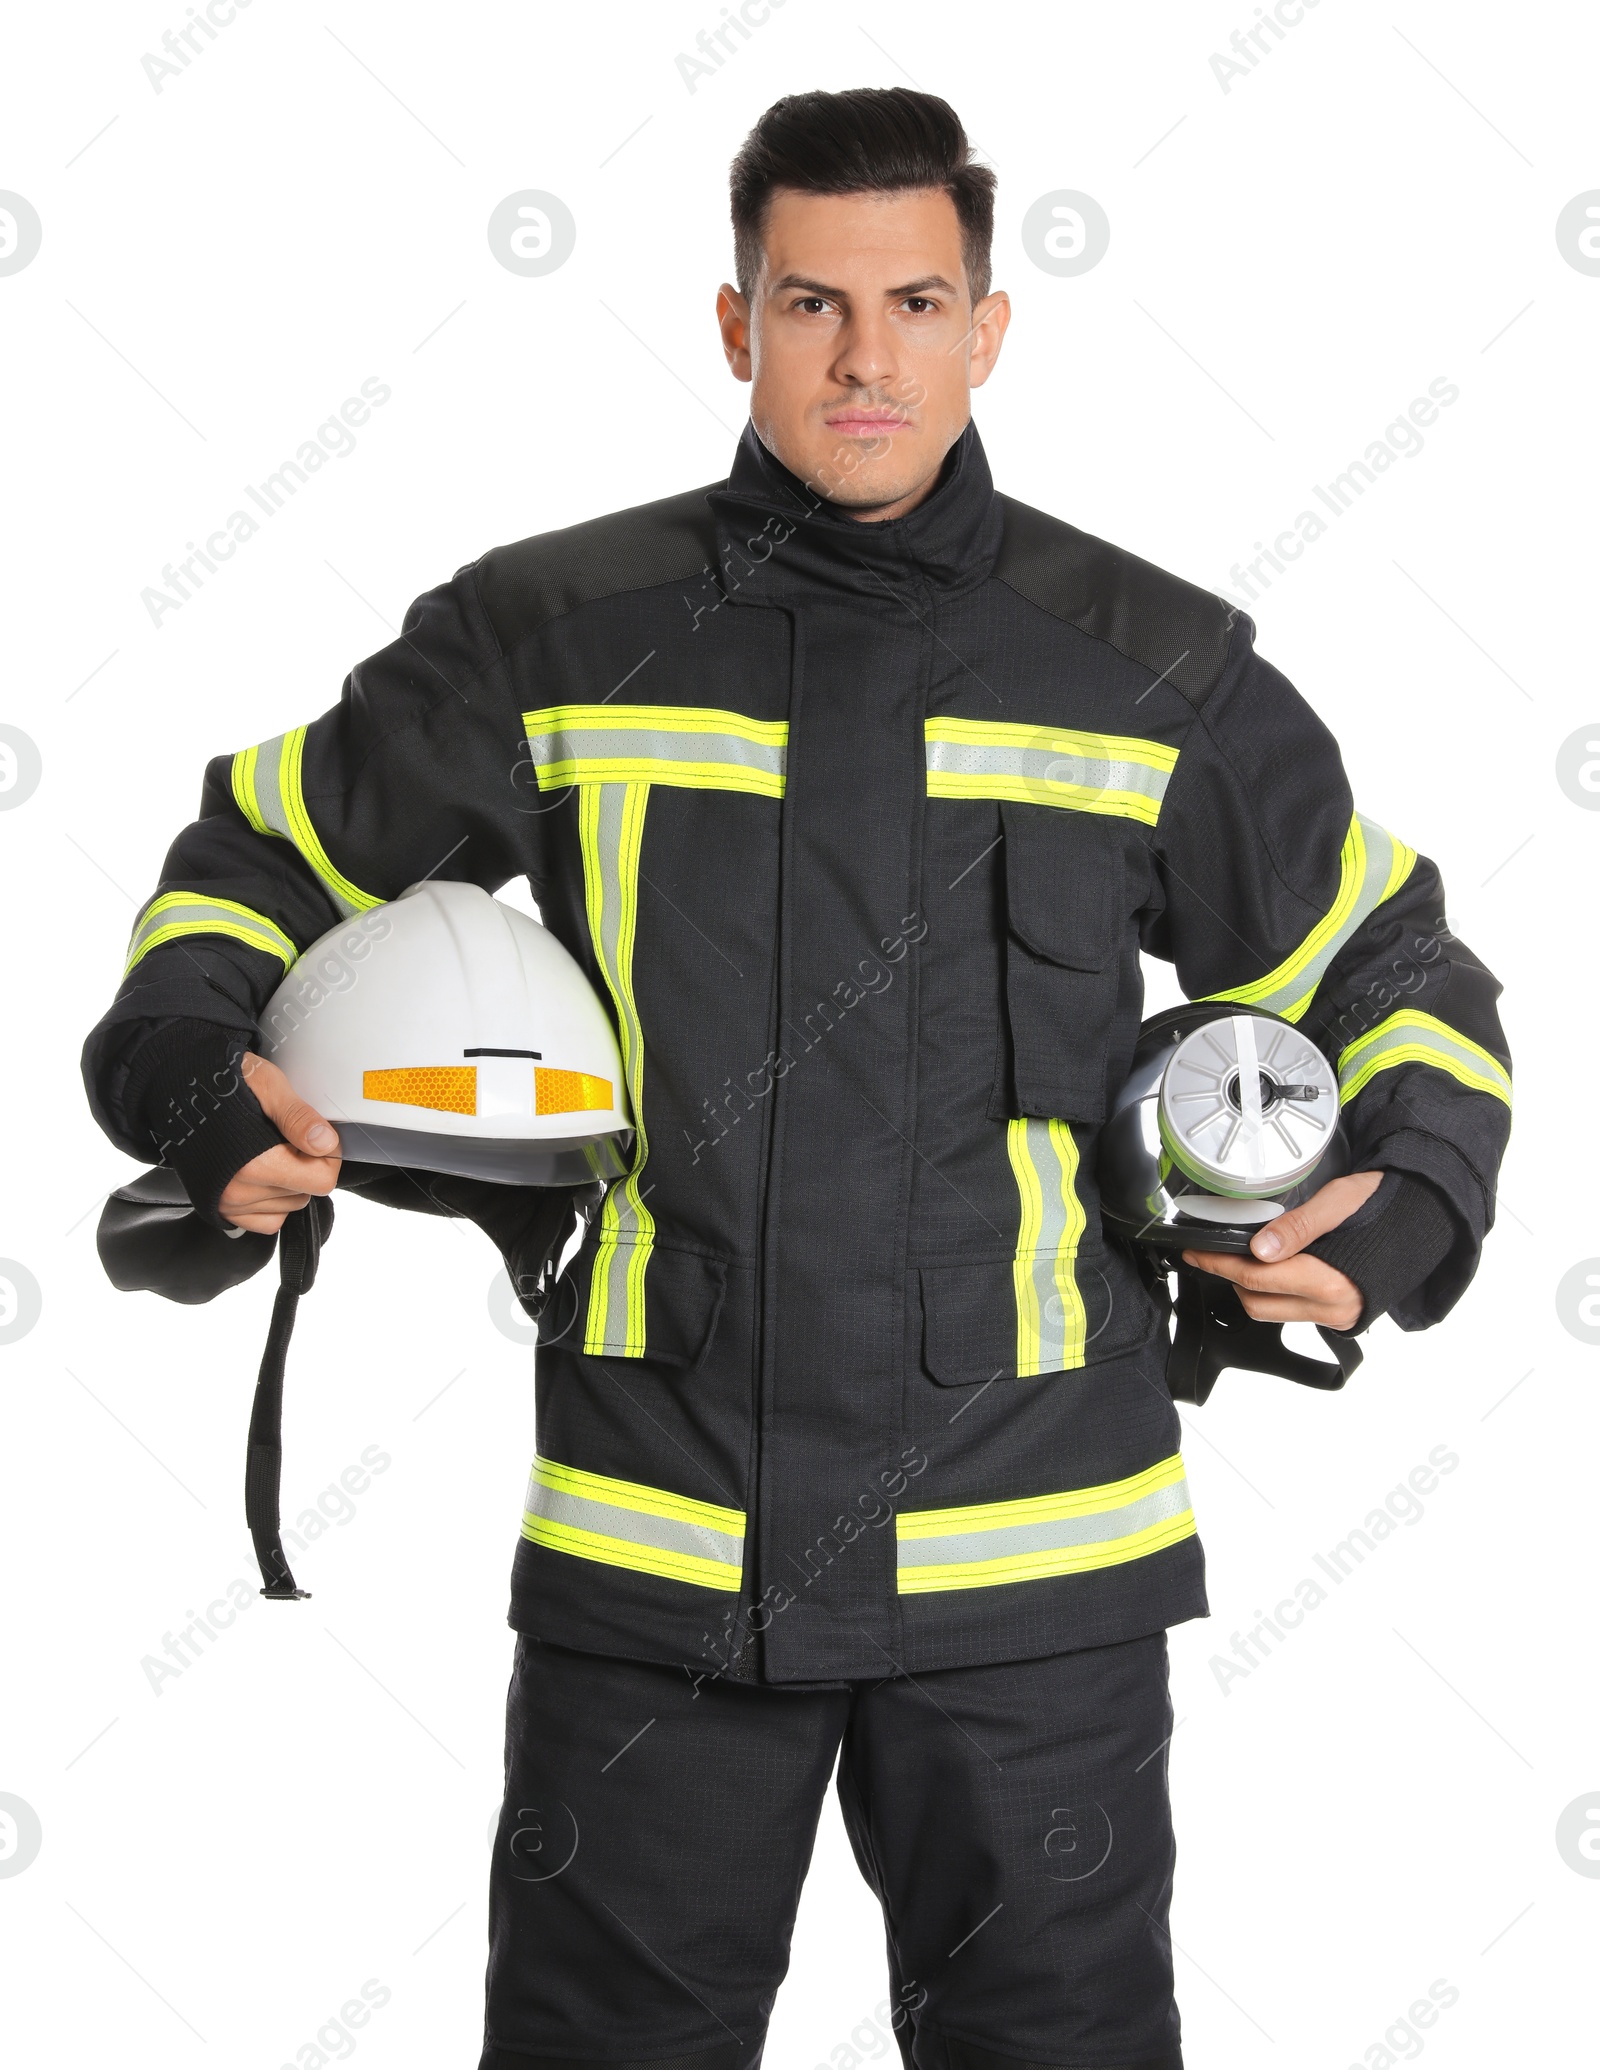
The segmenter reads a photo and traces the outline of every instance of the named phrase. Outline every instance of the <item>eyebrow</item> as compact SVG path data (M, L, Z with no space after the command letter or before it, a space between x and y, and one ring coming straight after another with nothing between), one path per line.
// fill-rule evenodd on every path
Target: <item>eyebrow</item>
M768 292L772 294L798 289L836 300L848 300L847 291L807 277L790 273L771 284ZM889 299L897 300L934 290L942 290L953 295L956 291L954 284L942 276L929 275L885 291Z

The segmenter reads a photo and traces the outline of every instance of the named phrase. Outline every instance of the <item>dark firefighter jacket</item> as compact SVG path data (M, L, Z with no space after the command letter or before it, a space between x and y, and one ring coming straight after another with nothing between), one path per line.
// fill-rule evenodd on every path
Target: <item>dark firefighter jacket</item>
M85 1053L92 1099L115 1141L150 1155L120 1102L138 1037L178 1021L248 1034L299 948L433 873L493 889L521 875L614 1014L637 1126L631 1172L612 1185L540 1326L536 1456L513 1580L513 1624L555 1643L791 1682L914 1671L1112 1643L1204 1612L1203 1571L1153 1302L1132 1259L1103 1234L1094 1177L1096 1135L1141 1021L1140 949L1172 960L1187 996L1263 1005L1310 1029L1337 1067L1358 1158L1449 1204L1448 1250L1393 1310L1412 1329L1442 1316L1473 1272L1510 1118L1496 983L1446 927L1435 867L1355 809L1333 737L1286 680L1253 652L1251 621L1210 594L995 491L972 426L922 507L870 525L818 504L747 429L728 482L494 550L413 605L399 639L354 670L332 712L209 767L200 819L179 836L134 933L126 982Z

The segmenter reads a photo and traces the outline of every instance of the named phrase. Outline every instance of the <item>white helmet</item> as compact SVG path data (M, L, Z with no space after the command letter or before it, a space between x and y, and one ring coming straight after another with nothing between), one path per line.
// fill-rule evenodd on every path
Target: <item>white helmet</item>
M624 1139L631 1126L621 1060L608 1016L571 954L540 925L472 884L428 880L324 934L291 967L262 1016L259 1051L283 1069L295 1091L337 1127L346 1157L503 1182L548 1186L584 1185L626 1171Z

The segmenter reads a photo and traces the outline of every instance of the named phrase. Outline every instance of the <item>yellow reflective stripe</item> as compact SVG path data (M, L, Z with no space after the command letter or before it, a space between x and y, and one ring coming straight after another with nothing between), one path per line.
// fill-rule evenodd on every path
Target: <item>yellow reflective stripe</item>
M559 1552L691 1584L723 1590L738 1590L742 1577L745 1520L743 1512L642 1484L590 1473L538 1457L530 1479L522 1526L523 1537Z
M167 941L194 934L223 934L281 960L287 969L298 953L292 940L270 918L234 901L197 893L175 892L158 896L145 907L136 923L124 972L125 976L149 951Z
M335 868L323 847L310 816L303 793L302 768L306 726L300 726L275 739L237 752L231 766L231 784L235 801L256 832L289 840L318 878L343 916L368 911L382 901L359 888Z
M1511 1106L1512 1092L1510 1074L1486 1049L1437 1018L1412 1008L1395 1012L1370 1033L1349 1045L1340 1055L1338 1067L1341 1103L1352 1100L1378 1072L1409 1063L1419 1063L1442 1069L1472 1089L1488 1093Z
M683 1582L725 1590L738 1590L742 1579L742 1567L655 1548L644 1548L632 1542L535 1517L524 1518L522 1537L573 1556Z
M1196 1527L1181 1456L1175 1454L1141 1473L1117 1482L1013 1501L899 1514L897 1521L898 1591L904 1594L998 1585L1099 1569L1142 1558L1194 1534Z
M1135 763L1168 775L1177 765L1179 749L1144 737L1107 734L1047 725L938 717L927 719L925 730L928 741L1052 753L1088 759Z
M1074 1369L1085 1362L1086 1311L1076 1277L1076 1256L1085 1226L1085 1212L1075 1189L1080 1155L1069 1125L1065 1121L1011 1120L1007 1127L1007 1150L1019 1191L1019 1230L1012 1271L1017 1320L1016 1367L1018 1378Z
M1264 976L1240 986L1205 995L1206 1002L1262 1006L1294 1022L1304 1015L1328 966L1343 945L1379 905L1401 887L1415 866L1417 852L1356 812L1341 847L1339 886L1331 907L1287 958Z
M246 819L257 833L267 836L271 831L259 810L255 790L255 777L258 749L255 745L235 753L231 766L231 786L235 800Z
M534 1462L533 1477L539 1485L649 1514L742 1536L745 1528L745 1512L636 1482L597 1474L540 1457Z
M1035 1375L1039 1370L1040 1324L1039 1305L1031 1268L1042 1222L1042 1185L1027 1148L1028 1122L1014 1118L1007 1124L1007 1149L1020 1196L1021 1208L1018 1240L1012 1268L1017 1319L1016 1361L1018 1376Z
M1131 736L1097 734L1056 727L937 717L926 722L927 794L931 797L1004 800L1132 818L1154 827L1179 751L1162 743Z
M300 853L338 902L355 912L370 910L382 901L360 889L338 871L326 854L309 815L302 789L302 766L306 727L301 725L284 736L280 768L280 789L290 822L291 837Z
M1158 1489L1184 1481L1185 1469L1181 1454L1175 1453L1134 1475L1112 1482L1036 1496L980 1504L898 1513L897 1536L903 1539L937 1538L962 1531L1008 1528L1015 1525L1058 1521L1117 1509Z
M634 756L570 758L540 766L538 773L541 788L554 789L575 785L592 786L607 783L660 783L681 788L735 791L780 798L784 791L784 776L760 769L729 763Z
M720 733L763 745L783 747L787 738L787 721L762 721L722 708L602 703L558 705L522 714L529 736L579 730L609 731L618 729L695 734Z
M1381 905L1406 881L1417 861L1417 852L1391 834L1389 838L1393 852L1389 874L1376 902Z
M901 1572L898 1582L899 1594L926 1593L1027 1581L1099 1569L1142 1558L1196 1534L1197 1526L1191 1508L1176 1518L1163 1521L1126 1536L1075 1548L1014 1555L990 1560L944 1563Z
M758 720L719 708L608 704L562 705L522 714L541 790L615 783L658 783L687 788L730 790L776 797L783 796L788 722Z
M641 1358L646 1346L645 1274L653 1247L654 1222L639 1185L649 1146L643 1103L643 1033L632 988L632 964L637 922L639 861L649 789L648 784L584 786L579 795L579 836L584 869L586 910L596 956L616 1007L624 1072L634 1115L634 1160L626 1177L610 1186L598 1214L600 1233L592 1269L584 1351Z

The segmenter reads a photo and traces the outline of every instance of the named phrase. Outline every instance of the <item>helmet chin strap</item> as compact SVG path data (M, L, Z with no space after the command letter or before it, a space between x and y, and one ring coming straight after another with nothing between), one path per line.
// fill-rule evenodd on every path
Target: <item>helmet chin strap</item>
M262 1595L273 1600L302 1600L310 1593L297 1587L282 1544L280 1517L283 1385L286 1357L299 1299L314 1284L321 1247L333 1224L332 1201L319 1197L285 1218L279 1237L280 1279L252 1406L247 1449L246 1517L263 1580Z
M1321 1390L1339 1390L1363 1362L1363 1350L1353 1337L1318 1326L1318 1333L1334 1356L1327 1362L1290 1350L1282 1341L1282 1325L1253 1319L1244 1310L1232 1282L1181 1263L1176 1267L1178 1291L1173 1307L1175 1327L1165 1375L1173 1400L1203 1405L1221 1373L1230 1367L1266 1373Z

